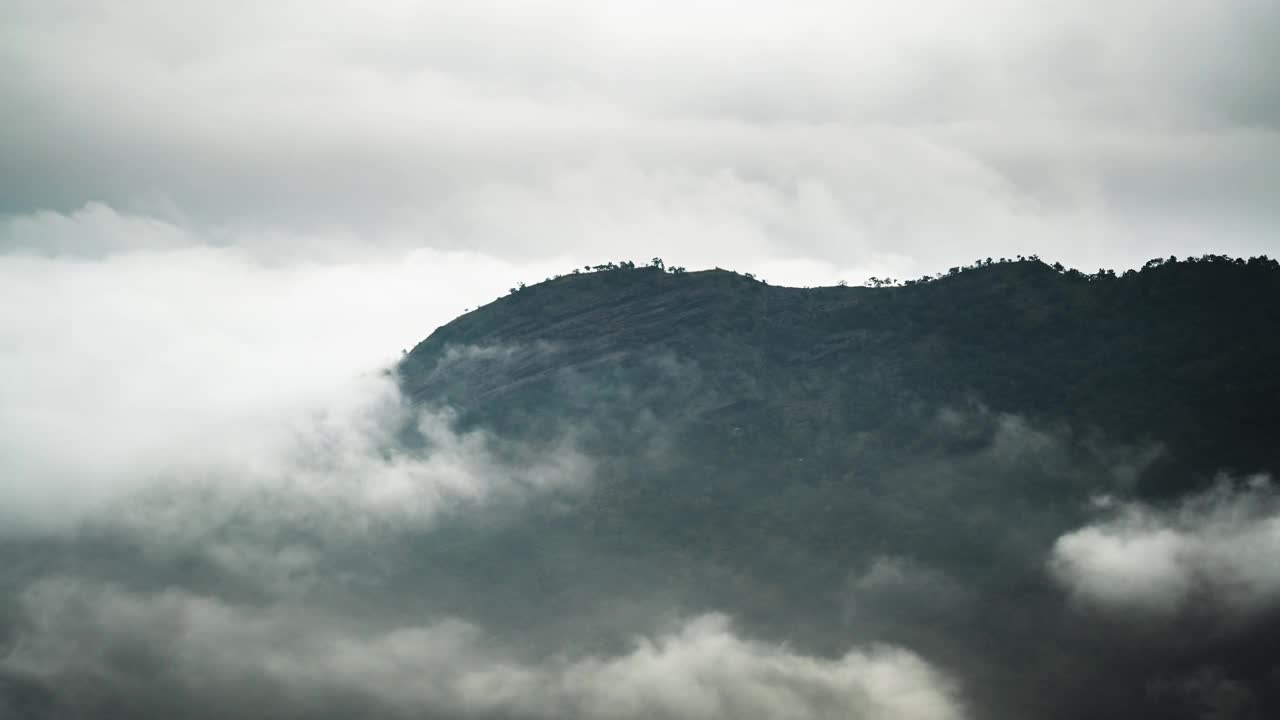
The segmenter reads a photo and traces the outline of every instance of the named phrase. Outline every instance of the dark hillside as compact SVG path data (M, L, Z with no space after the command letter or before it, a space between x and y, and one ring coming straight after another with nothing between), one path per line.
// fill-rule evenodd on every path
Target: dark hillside
M561 414L573 408L542 404L559 377L609 377L640 371L634 365L664 354L694 363L717 391L706 407L682 403L678 412L707 420L727 412L752 425L779 424L781 433L799 426L879 427L913 403L962 406L977 402L993 411L1099 430L1118 443L1156 442L1169 452L1151 491L1168 482L1176 489L1218 470L1252 472L1280 465L1280 444L1272 441L1280 424L1280 272L1272 263L1198 262L1169 263L1120 277L1061 273L1036 260L983 266L910 287L797 289L772 286L722 270L673 275L651 268L571 275L524 289L442 327L411 352L402 366L403 382L416 399L449 399L477 421L511 423L528 414ZM508 359L499 372L473 367L463 374L435 371L450 346L523 348L518 365Z
M674 612L727 611L756 633L830 655L856 642L892 642L919 650L959 677L981 718L1198 717L1201 710L1152 696L1152 688L1207 666L1239 679L1258 708L1277 708L1275 631L1220 635L1207 618L1188 617L1168 631L1118 632L1111 618L1079 614L1045 570L1056 539L1095 517L1086 500L1099 492L1168 504L1226 474L1236 478L1280 467L1280 269L1274 261L1207 258L1191 262L1152 262L1142 272L1082 274L1030 261L989 263L905 286L786 289L727 271L680 273L628 268L565 276L514 292L441 328L410 352L399 369L402 386L414 402L456 408L461 426L490 429L503 439L551 446L568 438L591 457L597 468L590 492L558 507L493 526L460 528L453 544L420 548L414 562L451 583L415 589L437 602L528 634L533 627L553 645L585 628L591 637L616 637L618 605Z

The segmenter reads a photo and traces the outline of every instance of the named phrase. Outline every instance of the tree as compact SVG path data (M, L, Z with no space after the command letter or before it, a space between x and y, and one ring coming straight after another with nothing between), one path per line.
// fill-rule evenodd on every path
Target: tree
M663 260L659 257L653 257L650 263L650 266L660 269L664 269L665 266Z

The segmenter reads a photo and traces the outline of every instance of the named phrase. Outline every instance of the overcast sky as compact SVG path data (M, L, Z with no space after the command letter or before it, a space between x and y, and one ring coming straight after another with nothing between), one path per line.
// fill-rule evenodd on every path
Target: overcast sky
M3 248L91 256L178 243L242 246L256 258L275 262L340 261L415 248L466 252L520 265L662 255L685 266L740 266L803 285L879 270L911 276L982 256L1036 253L1088 269L1139 264L1151 256L1211 251L1238 254L1275 252L1280 221L1280 53L1273 42L1280 9L1272 0L1123 0L1109 3L911 0L888 3L695 0L617 3L564 0L179 2L146 0L124 3L6 0L0 39L0 209L7 217Z

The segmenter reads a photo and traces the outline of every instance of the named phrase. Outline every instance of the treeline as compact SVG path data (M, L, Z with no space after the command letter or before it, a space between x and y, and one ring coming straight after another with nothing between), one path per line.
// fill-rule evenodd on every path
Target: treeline
M1167 265L1217 264L1280 270L1280 262L1264 255L1247 258L1235 258L1225 255L1206 254L1201 256L1192 256L1182 260L1175 256L1149 260L1139 270L1129 269L1119 274L1115 270L1102 268L1094 273L1086 273L1074 268L1068 268L1058 261L1048 266L1065 276L1086 281L1100 281L1122 277L1132 277ZM978 259L971 264L952 267L946 272L923 276L917 279L902 281L897 279L872 277L865 282L866 287L907 287L930 282L959 274L963 272L993 265L1029 262L1043 262L1038 255L1018 255L1014 258L992 258Z
M567 275L574 275L611 272L625 270L633 270L637 268L636 262L629 260L623 260L618 262L611 262L595 265L585 265L581 268L574 268L569 273L561 274L556 274L550 277L544 278L544 282L561 279ZM683 274L687 272L686 268L682 266L668 266L661 257L653 257L645 267L677 275ZM525 283L521 282L516 287L510 288L509 293L513 294L528 287Z
M1174 265L1217 264L1276 270L1280 270L1280 262L1265 255L1252 257L1248 259L1214 254L1206 254L1181 260L1176 256L1150 259L1139 269L1128 269L1119 274L1113 269L1101 268L1092 274L1068 267L1057 261L1048 266L1061 275L1089 282L1105 281L1123 277L1131 277L1163 267ZM863 287L910 287L954 276L966 271L997 265L1023 263L1043 263L1039 256L1034 255L1017 255L1012 258L1002 257L995 259L991 257L977 259L973 263L951 267L944 273L928 274L916 279L901 280L890 277L870 277L863 283ZM637 264L631 259L573 268L569 273L559 274L545 278L543 282L560 279L568 275L603 273L637 269ZM643 268L653 269L679 276L687 272L685 267L666 264L662 258L654 256ZM525 289L527 285L522 282L508 291L513 294ZM753 273L741 273L752 281L757 279ZM841 280L838 286L848 286L848 282Z

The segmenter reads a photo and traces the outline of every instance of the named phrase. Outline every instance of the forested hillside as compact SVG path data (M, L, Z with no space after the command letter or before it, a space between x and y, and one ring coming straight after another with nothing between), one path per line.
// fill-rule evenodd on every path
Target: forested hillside
M978 264L907 284L876 280L873 287L786 288L727 271L686 272L611 264L524 287L441 328L405 356L398 374L407 396L420 406L451 408L459 424L528 448L572 444L593 460L594 474L587 489L501 525L456 527L454 542L423 547L417 560L453 581L424 591L501 624L554 637L613 637L620 606L640 614L716 610L773 640L832 655L855 643L888 642L911 648L956 675L980 718L1204 717L1232 691L1246 714L1276 712L1280 660L1274 655L1280 588L1268 570L1243 569L1223 582L1193 567L1183 585L1146 584L1151 563L1182 563L1182 555L1123 558L1114 566L1072 549L1093 537L1115 538L1118 553L1149 540L1142 532L1233 534L1194 514L1231 515L1244 532L1274 506L1264 475L1280 467L1280 272L1274 260L1210 257L1153 262L1139 272L1082 274L1032 259ZM1274 562L1275 542L1243 534L1220 545L1248 568ZM1243 618L1217 595L1233 584L1255 585L1262 598ZM1174 610L1135 620L1151 604L1147 591L1167 598ZM1115 583L1114 598L1096 584Z

